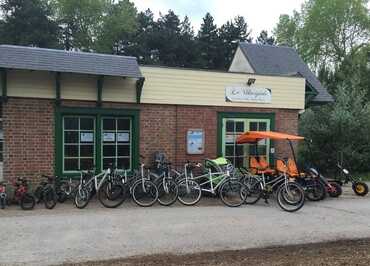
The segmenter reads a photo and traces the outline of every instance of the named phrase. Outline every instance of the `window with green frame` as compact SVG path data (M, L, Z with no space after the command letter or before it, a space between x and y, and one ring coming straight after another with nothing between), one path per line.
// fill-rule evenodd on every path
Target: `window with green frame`
M99 173L102 169L106 169L111 164L119 169L131 170L137 167L139 154L139 111L135 110L91 108L56 107L55 139L56 145L56 157L55 174L60 176L69 175L75 176L81 170L96 169Z
M249 163L249 158L252 156L262 156L271 161L271 156L270 156L272 144L269 140L263 140L258 143L258 150L256 149L256 145L250 144L236 144L236 138L246 131L259 131L274 130L274 114L254 113L219 113L218 122L218 155L225 157L231 161L236 166L247 166Z

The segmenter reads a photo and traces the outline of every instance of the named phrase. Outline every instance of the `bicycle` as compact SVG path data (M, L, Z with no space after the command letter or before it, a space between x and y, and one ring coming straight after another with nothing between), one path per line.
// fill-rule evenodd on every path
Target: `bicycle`
M57 180L55 190L56 190L57 198L58 202L63 203L67 200L71 198L74 198L75 193L77 189L77 185L73 182L71 177L67 180L61 180L57 177L56 176Z
M146 177L145 174L145 164L140 162L140 170L134 172L133 178L134 182L130 187L130 191L134 202L140 206L144 207L148 207L153 205L158 199L158 189L154 182L150 181L150 174L149 169ZM141 158L145 158L144 157L140 155Z
M3 209L5 208L7 201L6 185L4 181L1 181L0 184L0 208Z
M264 171L261 172L260 176L251 173L243 167L239 167L239 171L244 175L243 179L243 183L246 187L245 193L247 194L245 202L248 204L256 204L261 198L265 198L265 203L268 203L268 200L272 194L276 191L277 203L283 210L290 212L294 212L303 207L305 200L305 193L302 187L296 182L288 178L286 166L282 160L276 160L276 167L278 174L274 176L265 176Z
M40 182L39 186L35 189L34 194L36 198L36 203L41 203L39 202L43 201L46 209L52 209L56 206L57 200L56 194L54 186L54 182L55 178L50 176L42 175L42 177L47 179L47 181L44 181Z
M106 169L108 170L104 170L99 174L90 176L91 172L85 172L81 171L80 178L80 182L76 190L75 196L75 200L74 200L76 207L82 209L86 207L92 197L94 189L97 191L98 199L103 206L109 208L115 208L121 205L125 199L124 192L124 188L122 184L117 184L113 179L111 175L111 168ZM107 202L104 200L108 200Z
M149 175L152 180L153 178L158 190L158 201L161 205L165 206L169 206L173 204L177 201L178 195L178 186L175 178L172 177L171 173L173 172L171 166L171 162L159 162L157 165L158 174L149 171Z
M27 179L23 178L19 178L11 180L11 183L14 187L14 195L13 199L20 204L20 207L24 210L30 210L34 208L36 202L35 199L31 193L29 193L29 187Z
M208 173L199 175L194 177L193 173L193 169L203 166L199 163L187 162L184 167L185 178L179 181L178 185L179 189L179 193L178 198L181 203L188 206L197 204L201 198L203 192L207 192L215 195L219 194L221 200L226 206L235 207L242 205L245 200L244 185L236 179L231 177L230 171L233 171L233 166L230 164L227 165L225 171L213 172L208 167ZM205 179L206 177L206 181L201 181L200 184L197 180Z

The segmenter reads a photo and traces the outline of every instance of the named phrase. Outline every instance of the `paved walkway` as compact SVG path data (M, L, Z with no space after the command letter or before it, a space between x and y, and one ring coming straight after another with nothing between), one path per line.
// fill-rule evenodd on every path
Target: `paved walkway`
M186 253L233 249L242 249L275 245L308 243L332 240L370 237L370 196L359 198L348 192L344 196L337 199L328 199L318 203L309 202L297 213L286 213L273 203L267 205L262 201L256 205L237 208L224 207L217 199L203 201L198 206L188 207L177 204L171 207L156 206L149 208L135 207L132 202L127 202L117 209L105 209L96 202L90 205L84 210L75 209L71 204L57 205L54 210L45 210L40 204L35 211L23 212L16 205L0 213L1 242L0 265L16 264L39 265L57 264L65 262L108 259L126 257L136 255L162 253Z

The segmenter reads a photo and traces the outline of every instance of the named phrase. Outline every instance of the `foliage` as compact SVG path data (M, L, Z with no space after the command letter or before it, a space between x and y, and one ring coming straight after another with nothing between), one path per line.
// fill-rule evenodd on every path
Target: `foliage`
M58 24L52 19L53 11L48 1L44 0L4 0L0 2L0 9L3 14L3 20L0 20L0 37L1 43L9 44L24 45L55 48L58 47L58 35L59 33Z
M257 38L256 43L266 45L275 45L275 38L272 36L268 36L268 32L266 30L262 30Z
M306 146L301 147L300 152L300 156L303 161L312 162L317 165L324 171L334 170L336 163L343 157L346 164L357 171L370 171L370 104L364 96L366 91L359 87L357 83L353 80L352 84L338 89L336 95L336 101L331 104L307 109L300 119L300 133L312 141L311 147L312 155Z

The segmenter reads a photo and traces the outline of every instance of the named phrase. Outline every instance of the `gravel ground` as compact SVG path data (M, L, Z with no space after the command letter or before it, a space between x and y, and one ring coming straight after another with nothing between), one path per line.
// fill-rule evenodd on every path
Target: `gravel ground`
M63 266L111 266L115 265L124 266L140 265L144 266L161 265L175 266L179 265L196 266L200 265L219 266L265 265L286 266L314 266L319 265L336 266L359 265L368 266L370 262L370 239L365 239L361 240L343 241L311 244L277 247L231 251L223 251L181 255L164 254L129 258L96 262L89 262L74 264L63 264Z
M70 204L57 205L54 210L45 210L41 204L35 211L21 211L17 205L0 212L0 228L2 228L2 242L0 256L0 264L5 265L25 264L30 265L46 265L73 262L99 261L157 254L183 254L220 251L233 250L311 243L344 239L370 238L370 197L356 197L351 191L346 191L344 196L337 199L330 199L320 202L308 202L298 213L285 213L272 201L268 206L262 201L256 205L237 208L227 208L217 199L203 200L198 206L186 207L179 204L169 207L154 206L150 208L139 208L131 202L126 202L118 209L104 209L96 201L83 210L79 210ZM169 258L165 256L165 262Z

